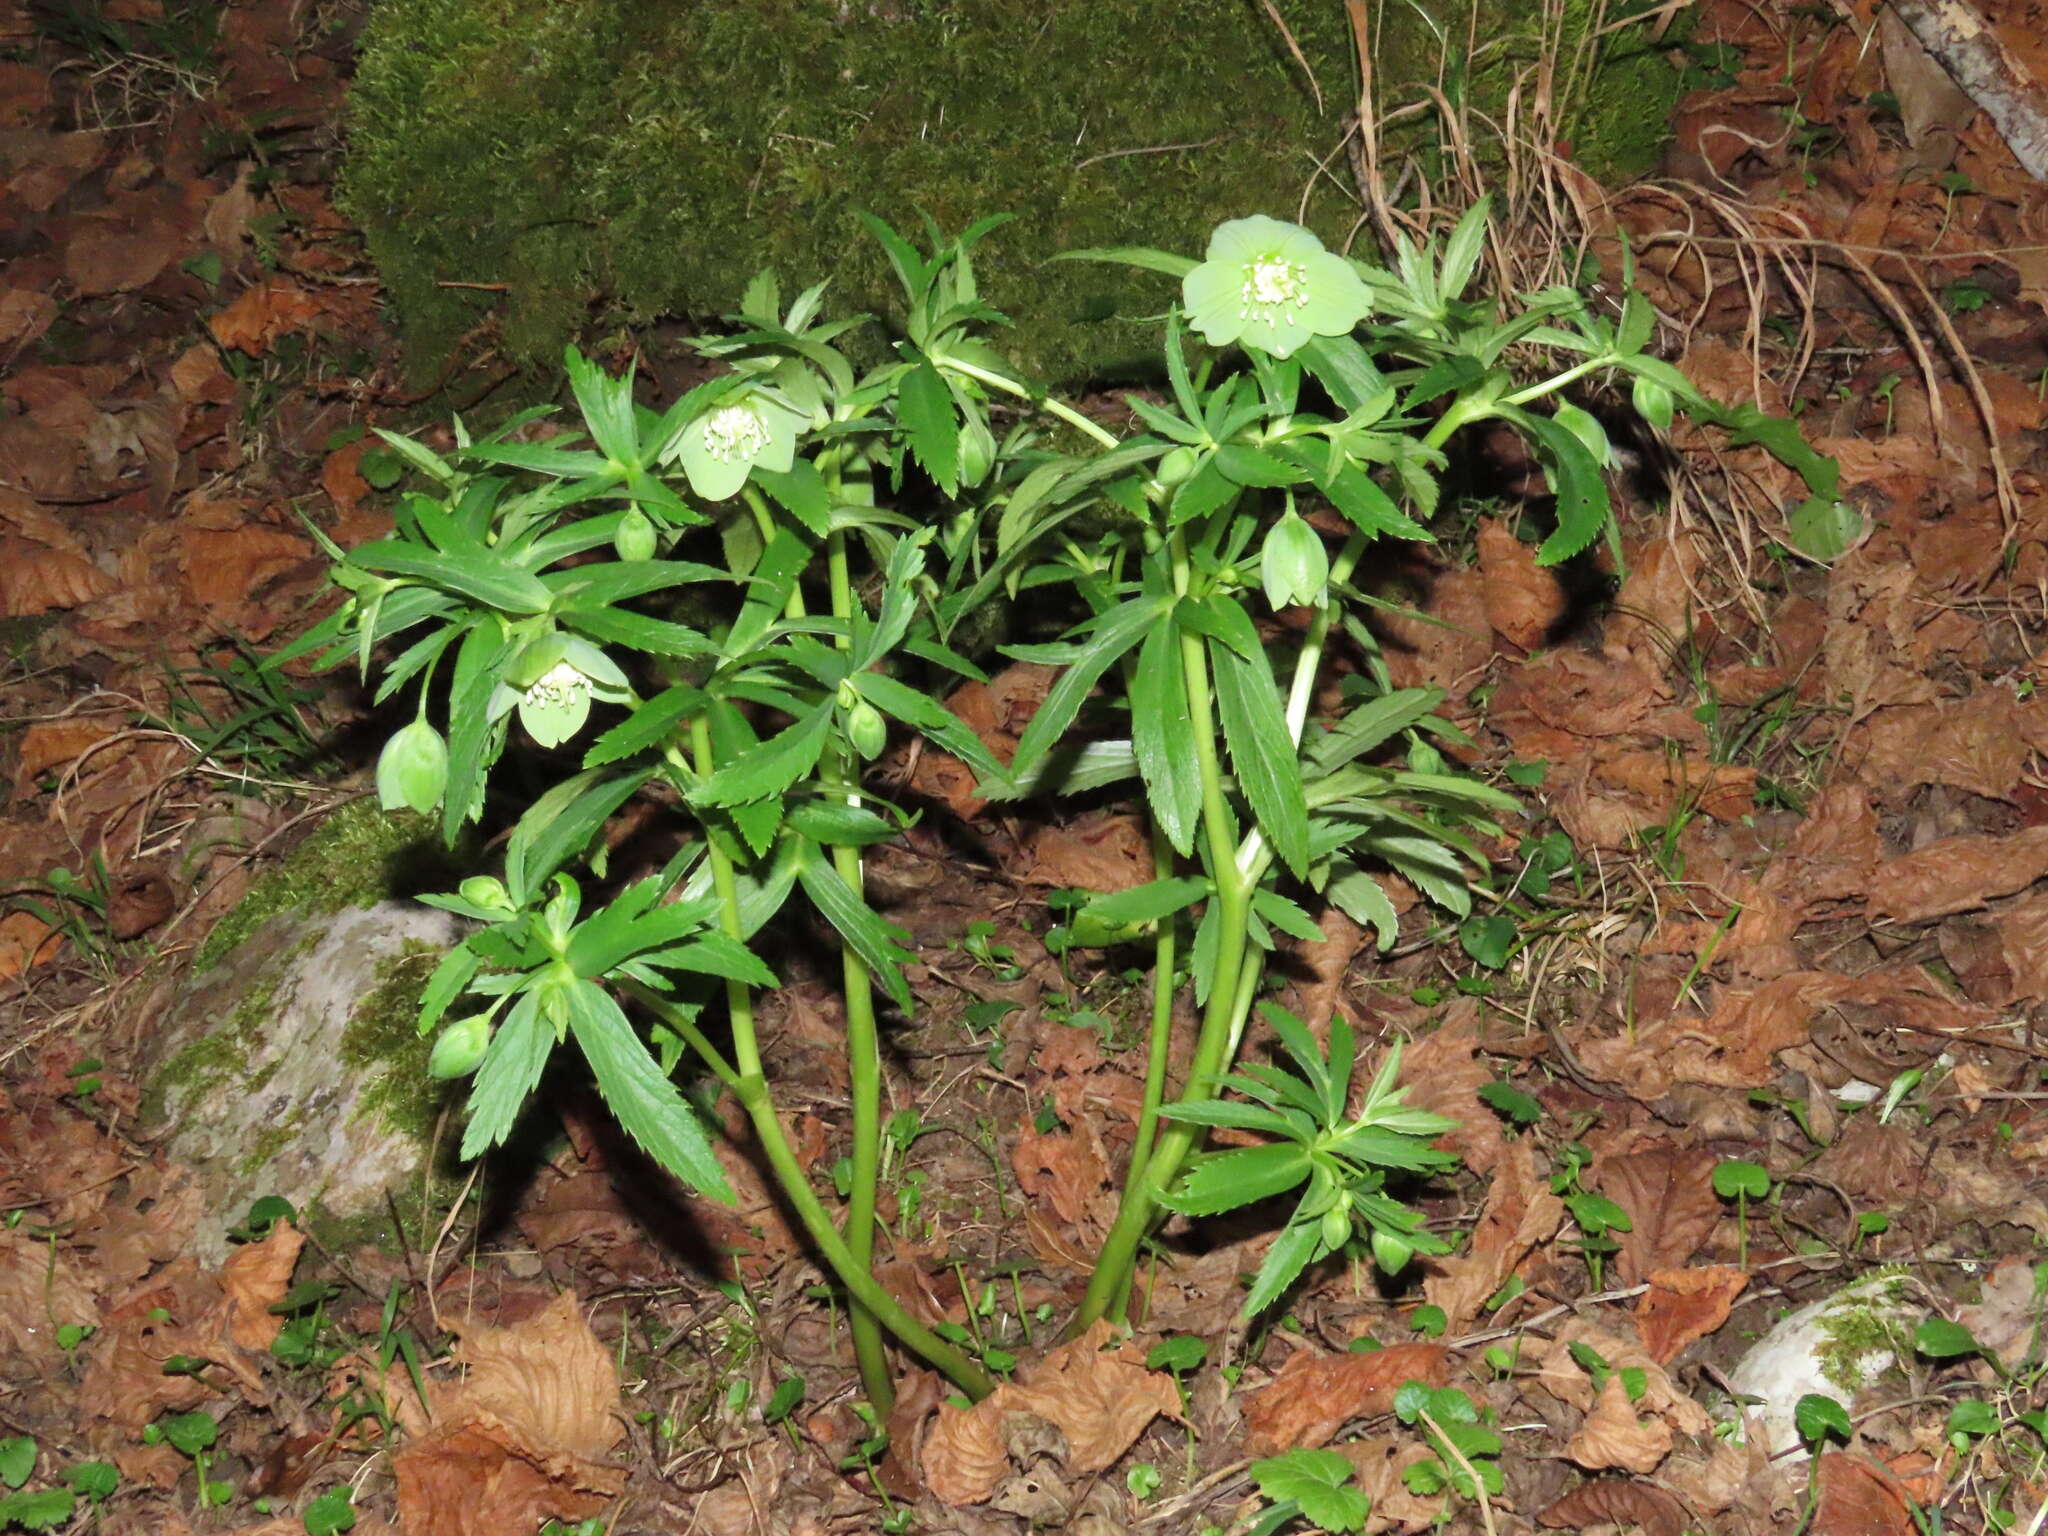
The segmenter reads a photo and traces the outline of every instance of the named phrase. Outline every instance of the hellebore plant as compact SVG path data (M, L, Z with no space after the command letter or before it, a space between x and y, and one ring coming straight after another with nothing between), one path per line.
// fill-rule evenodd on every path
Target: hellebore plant
M1151 821L1155 879L1082 909L1074 933L1153 943L1150 1049L1142 1115L1122 1203L1075 1326L1124 1311L1135 1258L1165 1209L1200 1215L1303 1189L1250 1297L1266 1306L1310 1263L1363 1242L1388 1271L1444 1246L1385 1186L1451 1165L1431 1144L1451 1123L1402 1104L1392 1047L1354 1109L1352 1033L1333 1022L1325 1048L1291 1015L1267 1011L1287 1064L1238 1060L1276 934L1316 941L1315 904L1334 904L1392 944L1397 913L1377 877L1391 872L1459 919L1511 798L1446 761L1463 737L1437 714L1439 691L1390 687L1365 616L1381 603L1358 576L1375 539L1425 539L1449 437L1486 418L1520 429L1549 472L1557 513L1539 558L1560 561L1610 530L1601 427L1559 393L1581 377L1633 375L1639 405L1704 407L1677 371L1641 353L1652 319L1639 296L1611 324L1566 287L1526 297L1511 313L1463 296L1487 233L1482 207L1436 252L1400 246L1392 270L1337 257L1305 230L1264 217L1225 223L1201 263L1144 247L1075 254L1136 264L1183 280L1164 327L1169 405L1129 400L1145 430L1126 440L1021 380L980 334L1002 318L979 298L969 251L996 219L923 251L871 219L907 297L903 336L889 360L861 374L838 342L859 320L820 321L822 283L784 307L771 273L749 284L732 332L695 343L727 370L657 413L572 349L566 367L584 432L524 442L531 411L476 439L457 420L450 454L386 433L428 486L397 500L394 535L332 556L342 607L278 656L380 667L379 700L411 690L414 719L390 737L376 774L384 805L437 813L448 840L480 817L515 721L555 782L514 816L501 876L479 874L431 901L479 925L431 978L420 1011L437 1076L474 1075L463 1155L503 1142L557 1047L572 1038L622 1127L685 1184L730 1199L701 1117L674 1080L687 1057L739 1103L809 1240L847 1294L864 1390L879 1412L891 1402L885 1332L977 1397L990 1386L979 1364L909 1315L870 1274L882 1135L876 991L908 1013L907 942L866 900L861 850L897 835L904 818L862 786L862 767L901 729L966 762L991 798L1087 791L1133 779ZM755 995L777 981L750 942L800 901L839 943L852 1109L850 1198L836 1222L783 1132L754 1020ZM1004 648L1061 671L1006 766L927 690L935 678L982 675L952 644L970 617L1028 590L1080 619L1064 636ZM684 834L657 870L605 835L633 801ZM988 403L999 394L1066 424L1089 446L1053 453L1020 426L998 439ZM1185 980L1201 1012L1188 1075L1168 1095L1174 996ZM1509 372L1509 349L1569 355L1563 371L1532 384ZM1207 1126L1256 1131L1264 1145L1201 1155ZM1186 328L1227 350L1190 365ZM1348 647L1338 710L1327 709L1337 645Z

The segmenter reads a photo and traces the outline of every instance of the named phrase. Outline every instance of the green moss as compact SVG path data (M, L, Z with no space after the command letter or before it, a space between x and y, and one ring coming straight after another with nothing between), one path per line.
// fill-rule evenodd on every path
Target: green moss
M417 1026L421 993L441 955L439 949L414 941L378 967L375 987L358 1002L342 1035L339 1050L341 1071L375 1074L376 1080L365 1094L362 1113L376 1115L383 1125L426 1145L447 1097L447 1088L426 1073L432 1042L420 1036Z
M295 908L317 916L452 882L457 867L434 839L430 819L409 812L386 813L369 797L349 803L332 815L280 864L257 880L244 900L216 926L194 960L194 973L207 971L272 915Z
M1910 1351L1910 1337L1899 1321L1895 1310L1907 1300L1912 1283L1904 1271L1881 1272L1858 1284L1857 1295L1840 1306L1829 1309L1820 1321L1824 1342L1814 1353L1824 1378L1849 1396L1869 1385L1866 1375L1868 1357L1881 1351L1897 1356Z

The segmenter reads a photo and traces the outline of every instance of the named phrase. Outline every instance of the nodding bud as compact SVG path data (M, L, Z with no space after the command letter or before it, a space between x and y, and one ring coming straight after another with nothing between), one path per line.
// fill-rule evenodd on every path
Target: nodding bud
M1298 604L1315 603L1321 601L1329 574L1328 556L1319 535L1291 509L1271 527L1263 544L1261 556L1261 579L1268 601L1275 610Z
M621 561L645 561L653 558L657 548L657 532L651 520L637 508L632 508L624 513L615 532L613 542L615 552Z
M375 778L383 809L409 808L422 814L432 811L442 798L448 774L448 752L442 735L423 719L417 719L391 736L380 755Z
M517 910L501 880L491 876L473 876L462 881L457 890L462 899L480 908L508 914Z
M1197 466L1197 454L1193 448L1183 445L1171 449L1160 458L1153 472L1153 478L1163 486L1174 487L1184 482L1194 473Z
M846 714L846 730L848 739L863 759L872 760L882 752L887 743L887 725L880 713L867 700L861 699Z
M479 1066L492 1038L492 1032L488 1018L480 1013L458 1021L445 1028L435 1042L428 1064L429 1075L438 1080L448 1080L469 1076Z
M1333 1251L1341 1247L1349 1240L1353 1229L1348 1196L1344 1202L1325 1212L1322 1218L1321 1235L1325 1248Z
M987 477L995 461L996 444L987 425L971 415L961 426L958 441L958 470L961 484L966 487L979 486Z

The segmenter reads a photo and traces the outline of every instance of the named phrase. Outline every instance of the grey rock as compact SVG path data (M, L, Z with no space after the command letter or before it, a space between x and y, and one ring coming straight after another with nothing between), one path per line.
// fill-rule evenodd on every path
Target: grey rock
M418 1039L415 1025L418 995L440 955L462 937L461 921L430 907L390 901L323 914L289 911L268 919L217 963L187 979L151 1038L142 1064L144 1134L163 1133L166 1154L195 1173L206 1211L188 1249L203 1262L216 1264L229 1248L225 1235L258 1196L279 1195L291 1201L315 1232L368 1238L387 1222L388 1196L418 1208L418 1183L429 1159L433 1121L450 1092L424 1073L430 1042Z

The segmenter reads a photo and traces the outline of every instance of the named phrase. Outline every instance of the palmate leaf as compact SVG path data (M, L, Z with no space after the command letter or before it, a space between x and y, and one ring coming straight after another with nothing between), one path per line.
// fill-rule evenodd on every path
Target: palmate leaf
M1228 1127L1256 1131L1282 1138L1300 1140L1312 1137L1315 1131L1314 1122L1303 1113L1229 1099L1209 1099L1163 1108L1162 1113L1175 1121L1217 1127Z
M1169 1209L1188 1216L1214 1215L1284 1193L1308 1178L1311 1168L1309 1152L1297 1143L1289 1142L1205 1155L1192 1162L1171 1191L1160 1196L1160 1203Z
M796 877L813 903L857 954L897 1007L907 1014L913 1009L913 998L901 967L915 956L902 944L902 931L886 923L860 895L851 888L813 845L802 845L796 861Z
M526 614L542 613L550 604L552 593L540 579L484 547L446 555L393 539L385 539L358 546L352 553L351 562L366 570L412 577L451 590L503 611Z
M1370 1498L1353 1483L1355 1468L1347 1458L1334 1451L1297 1447L1282 1455L1254 1462L1249 1470L1267 1500L1295 1502L1306 1519L1325 1532L1351 1532L1362 1528L1370 1509Z
M1067 730L1089 692L1105 670L1142 638L1147 627L1156 623L1173 604L1171 596L1134 598L1096 619L1081 653L1066 667L1024 733L1010 768L1014 775L1025 775Z
M1199 817L1201 792L1199 762L1188 704L1177 626L1159 624L1145 635L1129 685L1133 747L1152 814L1170 844L1183 856L1191 855Z
M1319 1219L1297 1220L1284 1229L1271 1245L1241 1308L1241 1315L1250 1318L1265 1310L1293 1284L1307 1265L1326 1251Z
M623 1127L660 1165L696 1190L731 1206L738 1203L694 1111L659 1067L611 996L594 982L578 982L568 993L569 1025L591 1067L600 1095Z
M651 769L618 774L589 768L553 786L529 807L516 826L507 844L506 883L515 903L523 906L548 878L585 848L603 825L651 776Z
M516 1001L492 1039L475 1078L469 1101L469 1118L459 1153L467 1161L506 1139L530 1093L538 1083L556 1040L553 1029L541 1015L537 994L528 990Z
M1219 713L1238 782L1260 827L1283 862L1297 876L1305 877L1308 861L1308 817L1296 752L1264 658L1247 660L1225 645L1213 642L1209 645Z

